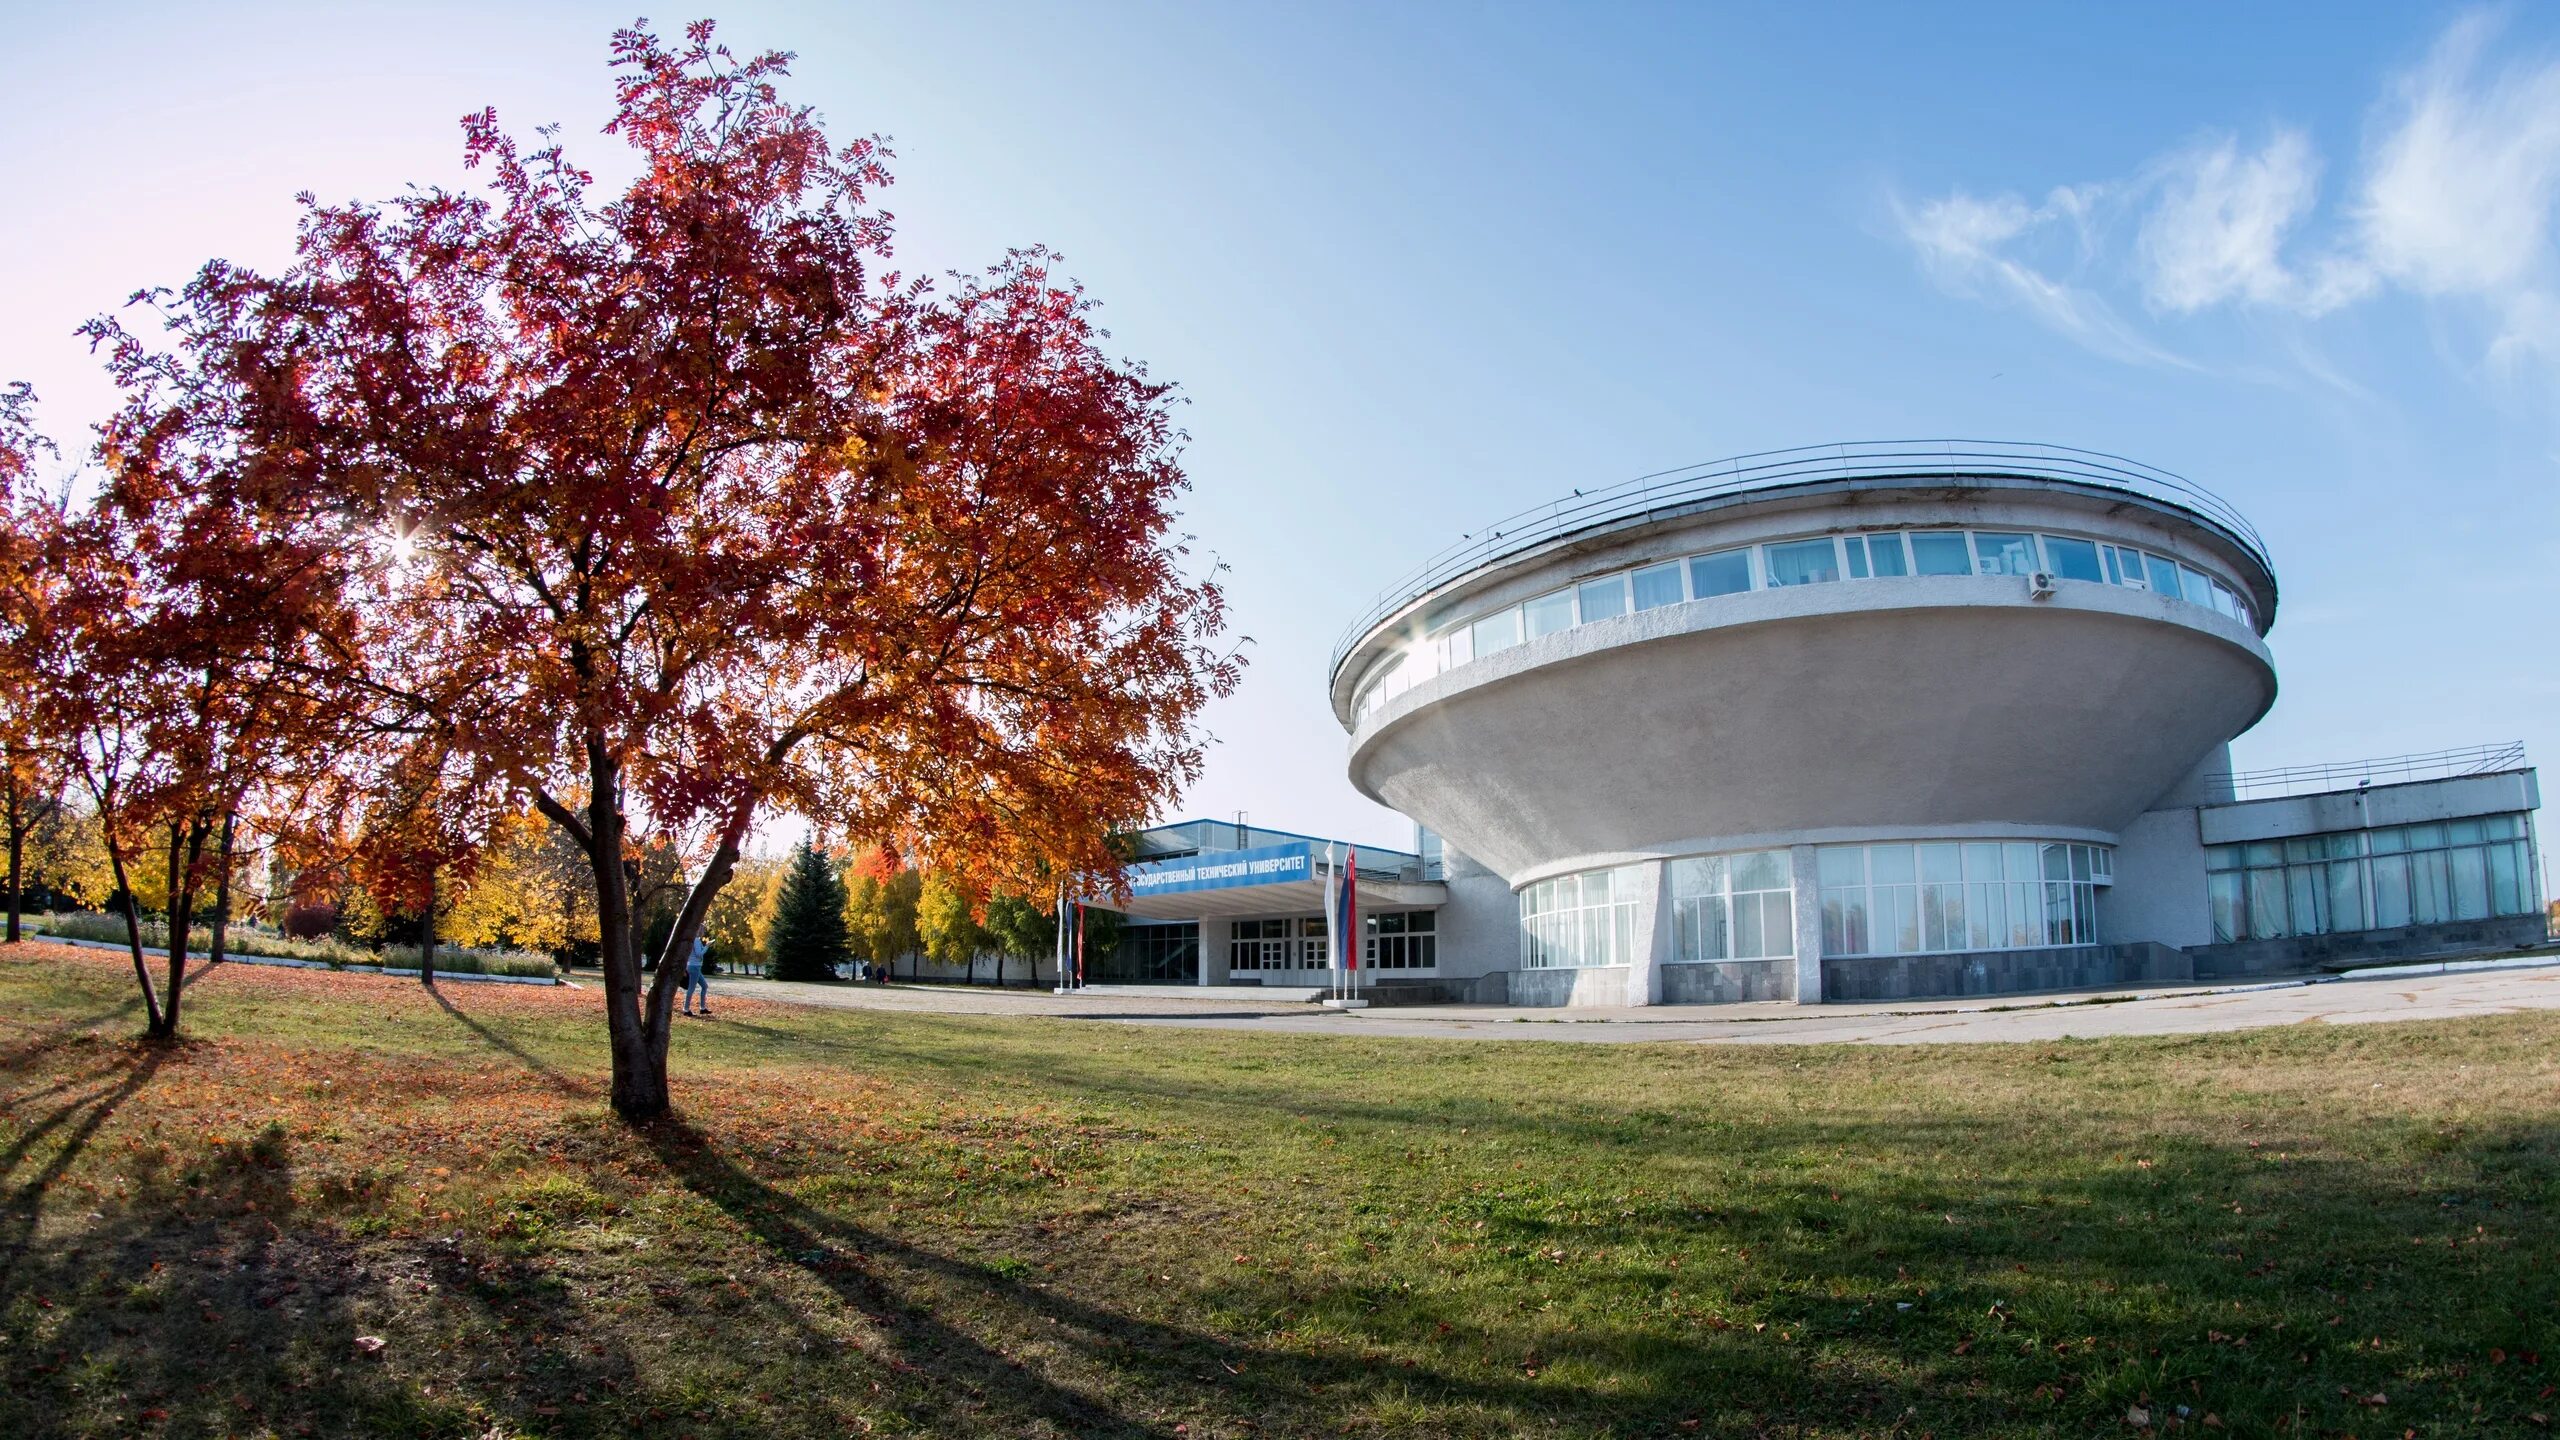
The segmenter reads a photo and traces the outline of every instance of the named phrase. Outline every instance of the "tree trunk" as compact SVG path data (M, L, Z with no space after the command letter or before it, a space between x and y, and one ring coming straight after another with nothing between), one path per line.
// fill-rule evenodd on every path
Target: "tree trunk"
M170 904L167 943L168 976L159 1032L161 1038L174 1038L178 1032L186 977L185 968L191 935L197 867L207 827L200 820L183 831L176 825L171 825L170 854Z
M420 954L420 976L423 985L432 986L435 982L435 957L437 941L436 929L438 897L438 871L431 866L428 878L425 913L423 921Z
M109 858L112 875L123 903L122 909L126 923L131 961L146 1008L146 1032L155 1035L161 1030L161 1013L152 979L145 959L139 926L138 905L129 882L120 847L108 832L104 845Z
M218 872L216 880L216 894L207 954L209 967L222 963L226 956L227 926L230 915L230 878L234 851L236 812L225 812L218 845Z
M650 978L644 987L640 943L631 900L632 879L622 864L626 824L618 804L622 768L598 740L588 740L589 798L584 827L575 826L576 817L547 799L537 800L557 824L565 819L573 836L583 827L582 841L596 889L599 935L612 1063L611 1103L626 1120L647 1121L671 1109L667 1056L681 965L673 958L685 953L701 930L711 902L730 878L754 811L750 800L733 811L710 863L692 889Z
M7 780L6 813L8 856L8 907L6 921L6 943L15 944L21 941L22 865L25 825L23 787L13 766Z

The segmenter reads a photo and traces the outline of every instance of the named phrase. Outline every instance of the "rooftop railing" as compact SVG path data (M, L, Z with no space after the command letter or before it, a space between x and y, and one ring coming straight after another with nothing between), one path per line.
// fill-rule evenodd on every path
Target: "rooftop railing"
M2404 783L2500 773L2525 768L2528 759L2522 741L2373 759L2236 772L2207 777L2230 782L2235 801L2356 788L2376 784Z
M1383 592L1344 632L1329 658L1328 675L1336 678L1349 652L1390 615L1464 574L1536 547L1583 532L1622 525L1732 494L1840 479L1912 477L1992 477L2069 482L2117 490L2184 509L2216 526L2272 574L2263 538L2235 508L2210 491L2175 474L2112 454L2052 446L1969 440L1926 440L1848 443L1755 453L1647 475L1601 488L1577 489L1569 496L1521 511L1468 533Z

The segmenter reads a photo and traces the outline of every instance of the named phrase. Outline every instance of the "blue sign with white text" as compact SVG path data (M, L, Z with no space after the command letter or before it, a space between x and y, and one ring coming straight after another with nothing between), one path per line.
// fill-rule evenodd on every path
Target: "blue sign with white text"
M1295 843L1226 852L1204 852L1193 856L1129 865L1124 876L1134 897L1202 890L1240 887L1305 880L1315 875L1309 843Z

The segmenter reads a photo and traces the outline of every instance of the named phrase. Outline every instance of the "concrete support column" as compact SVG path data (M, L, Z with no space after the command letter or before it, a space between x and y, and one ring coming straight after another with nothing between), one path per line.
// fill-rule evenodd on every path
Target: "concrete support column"
M1818 871L1815 846L1801 844L1790 847L1793 896L1795 969L1794 1001L1799 1005L1822 1003L1822 933Z
M1634 1006L1662 1004L1664 990L1663 963L1670 957L1672 908L1665 890L1670 868L1658 859L1632 868L1639 871L1635 892L1640 896L1635 925L1635 937L1638 948L1629 972L1625 1003Z
M1204 918L1198 921L1200 957L1197 983L1204 987L1225 983L1229 978L1231 928L1229 920Z

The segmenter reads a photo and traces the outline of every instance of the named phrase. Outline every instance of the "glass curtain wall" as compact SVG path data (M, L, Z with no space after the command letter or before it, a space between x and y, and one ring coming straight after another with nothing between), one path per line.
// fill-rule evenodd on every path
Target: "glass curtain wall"
M2509 814L2437 823L2324 834L2207 848L2208 890L2214 941L2228 943L2533 914L2541 902L2524 815Z
M1793 895L1790 857L1784 850L1689 858L1670 862L1671 899L1674 908L1675 958L1683 962L1792 958L1794 951Z
M1826 956L1894 955L2097 944L2096 890L2112 883L2111 853L2106 847L2056 842L1932 842L1819 847L1817 863Z
M1520 891L1523 969L1578 968L1632 964L1637 957L1642 939L1635 932L1644 868L1628 866L1563 876L1533 884Z

